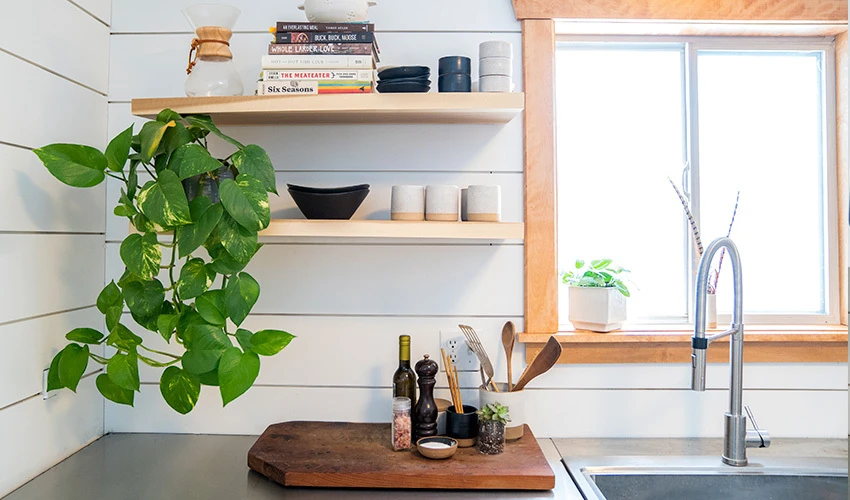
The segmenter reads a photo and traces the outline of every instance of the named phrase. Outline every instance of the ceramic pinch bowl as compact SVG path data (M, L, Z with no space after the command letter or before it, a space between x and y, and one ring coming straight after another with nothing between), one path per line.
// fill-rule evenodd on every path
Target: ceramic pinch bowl
M437 460L446 459L454 455L458 447L458 440L449 437L437 436L420 438L416 444L418 450L424 457Z

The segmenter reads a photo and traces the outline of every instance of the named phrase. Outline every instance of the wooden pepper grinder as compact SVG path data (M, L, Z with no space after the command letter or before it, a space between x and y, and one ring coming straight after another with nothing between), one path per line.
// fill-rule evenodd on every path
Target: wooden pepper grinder
M415 366L415 370L418 377L418 382L420 395L413 412L414 428L415 439L437 435L437 419L438 411L433 392L436 381L435 377L439 369L437 363L429 359L429 355L425 354L424 359L417 362Z

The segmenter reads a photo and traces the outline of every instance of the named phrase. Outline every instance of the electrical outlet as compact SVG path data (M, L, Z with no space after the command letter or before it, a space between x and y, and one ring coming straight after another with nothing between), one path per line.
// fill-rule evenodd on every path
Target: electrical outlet
M458 371L478 371L479 367L479 362L473 351L469 348L463 335L460 331L454 330L445 331L440 330L440 345L454 365L456 366ZM445 371L445 367L441 367L442 371Z
M48 381L48 377L49 369L43 369L43 377L42 396L44 401L50 398L54 397L58 395L58 390L47 391Z

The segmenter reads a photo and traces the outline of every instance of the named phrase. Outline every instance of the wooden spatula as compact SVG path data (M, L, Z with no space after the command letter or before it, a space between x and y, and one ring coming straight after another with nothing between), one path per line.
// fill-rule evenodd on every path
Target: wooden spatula
M502 332L502 343L505 351L507 363L507 374L508 390L509 392L513 390L512 364L512 353L514 348L516 333L515 325L509 320L504 326Z
M531 363L525 369L517 383L513 388L513 392L521 390L534 378L549 370L558 360L562 351L562 347L555 337L552 335L546 344Z

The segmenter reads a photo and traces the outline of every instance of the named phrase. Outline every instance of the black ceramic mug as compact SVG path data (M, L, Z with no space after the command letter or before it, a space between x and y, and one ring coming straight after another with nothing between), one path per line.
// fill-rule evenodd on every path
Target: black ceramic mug
M457 413L454 406L448 407L446 411L446 428L448 436L457 439L459 447L470 447L475 445L478 432L478 421L477 408L469 405L463 405L463 413Z

